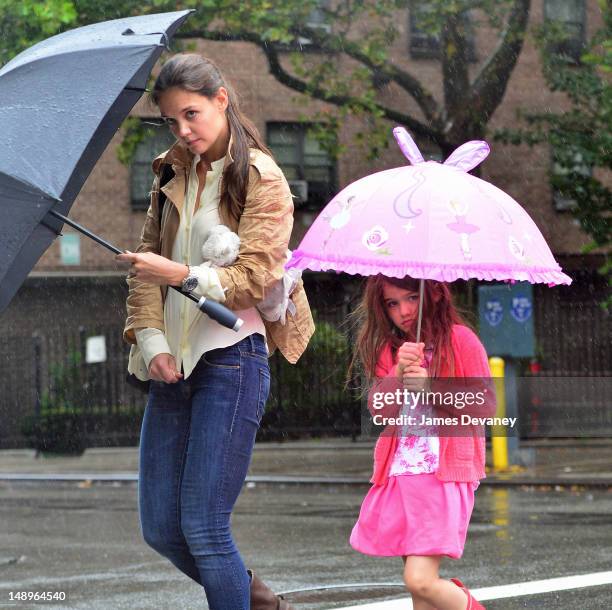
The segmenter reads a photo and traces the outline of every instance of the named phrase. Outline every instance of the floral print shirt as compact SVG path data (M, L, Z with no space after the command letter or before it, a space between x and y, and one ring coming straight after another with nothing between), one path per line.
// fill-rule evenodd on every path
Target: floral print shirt
M395 454L389 472L389 476L396 476L410 474L418 474L435 473L439 466L439 439L436 434L435 427L424 425L405 425L401 429ZM420 423L422 414L429 418L432 414L431 409L424 407L412 409L407 403L402 410L402 414L411 415Z

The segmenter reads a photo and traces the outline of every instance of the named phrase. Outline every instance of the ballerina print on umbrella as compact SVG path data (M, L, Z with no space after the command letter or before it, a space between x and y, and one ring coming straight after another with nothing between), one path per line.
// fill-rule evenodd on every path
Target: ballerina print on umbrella
M355 203L356 195L350 195L345 199L338 199L336 203L339 209L335 214L326 213L323 217L329 224L330 230L328 235L323 241L322 247L324 251L329 240L335 232L348 224L351 220L351 209Z
M466 220L468 210L468 206L467 202L459 202L451 199L449 206L457 221L446 225L452 231L459 234L461 251L463 256L466 261L472 260L472 252L470 247L469 238L470 234L480 231L480 227L469 223Z

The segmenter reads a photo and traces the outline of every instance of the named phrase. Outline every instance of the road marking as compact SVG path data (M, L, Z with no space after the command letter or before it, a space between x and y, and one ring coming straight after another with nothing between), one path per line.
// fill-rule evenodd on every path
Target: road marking
M528 595L534 595L601 585L612 584L612 571L568 576L543 580L531 581L498 586L470 589L475 598L482 601L503 599ZM412 602L405 599L345 607L338 610L412 610Z

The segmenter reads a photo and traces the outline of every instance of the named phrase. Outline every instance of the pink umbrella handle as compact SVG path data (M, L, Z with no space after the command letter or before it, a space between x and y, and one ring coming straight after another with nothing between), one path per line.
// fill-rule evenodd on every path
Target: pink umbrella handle
M424 162L424 159L419 150L416 144L405 128L397 126L393 130L393 134L404 156L414 165Z
M490 151L489 145L484 141L469 141L456 149L445 161L444 165L456 167L461 170L467 172L481 163L488 155Z

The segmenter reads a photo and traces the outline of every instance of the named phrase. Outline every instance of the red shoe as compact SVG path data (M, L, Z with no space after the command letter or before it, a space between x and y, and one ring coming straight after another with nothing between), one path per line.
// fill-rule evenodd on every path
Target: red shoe
M468 598L468 602L466 610L485 610L487 609L474 598L469 590L463 584L460 580L453 578L449 580L462 589L466 594Z

